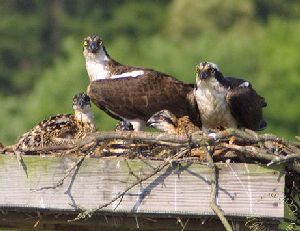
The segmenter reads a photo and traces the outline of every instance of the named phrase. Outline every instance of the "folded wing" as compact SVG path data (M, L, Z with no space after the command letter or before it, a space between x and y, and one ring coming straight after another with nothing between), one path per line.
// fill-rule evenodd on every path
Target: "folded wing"
M240 127L245 127L254 130L261 130L266 127L266 123L263 119L262 109L267 106L264 98L257 94L255 90L252 87L250 83L240 79L236 79L232 80L231 78L226 78L230 83L231 81L231 86L226 98L232 114L237 121Z
M135 119L146 121L155 113L161 110L166 109L170 111L177 116L192 115L194 124L198 125L201 124L197 110L192 102L193 98L191 96L193 93L194 85L190 84L186 84L160 72L155 72L147 71L142 77L128 78L108 79L91 82L87 90L87 93L95 104L111 116L117 119L126 119L130 120Z

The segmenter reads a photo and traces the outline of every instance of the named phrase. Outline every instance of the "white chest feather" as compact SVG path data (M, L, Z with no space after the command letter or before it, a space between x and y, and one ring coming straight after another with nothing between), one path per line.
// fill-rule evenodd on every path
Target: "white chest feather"
M110 70L108 65L110 60L110 59L106 54L102 47L99 52L95 54L88 53L85 49L84 54L86 61L86 68L91 82L92 81L100 80L105 79L112 79L128 77L137 77L143 75L145 72L142 70L135 70L113 75L110 73L114 73L114 70ZM109 67L112 68L114 67Z
M94 122L94 120L92 112L88 112L84 113L80 111L75 110L75 118L79 121L83 123L89 123L93 124Z
M92 61L87 61L86 64L86 68L91 82L96 80L109 78L109 73L106 67L105 63Z
M231 115L230 109L226 101L226 97L228 90L222 86L214 79L205 82L204 81L197 86L197 90L195 90L195 95L201 117L203 128L208 128L227 127L231 127L235 128L237 127L235 119Z

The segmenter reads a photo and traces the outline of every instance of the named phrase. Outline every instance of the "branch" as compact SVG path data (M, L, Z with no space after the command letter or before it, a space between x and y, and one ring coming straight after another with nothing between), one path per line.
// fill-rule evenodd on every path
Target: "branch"
M289 161L293 161L299 159L300 159L300 152L284 156L280 155L275 155L268 153L261 149L257 148L253 146L242 146L231 144L223 144L222 146L232 150L238 151L252 158L255 158L261 160L268 161L269 163L268 165L276 163L279 164L284 163Z
M158 173L162 170L172 162L180 158L185 155L188 151L188 149L183 149L177 153L173 156L168 158L160 165L156 168L150 173L144 176L140 177L136 181L126 188L123 192L118 195L114 197L108 202L95 208L96 209L87 210L78 214L78 215L75 219L68 221L70 222L77 221L82 219L89 218L95 213L106 207L110 205L117 200L123 197L129 191L137 185L138 185L147 180Z
M74 140L72 144L64 144L57 146L51 146L29 150L29 152L38 154L43 153L47 153L68 154L72 153L76 154L79 152L85 153L92 146L102 153L100 148L103 143L107 142L109 143L114 140L130 140L129 144L123 144L136 158L137 153L151 158L164 159L166 155L155 156L157 147L167 151L167 156L175 152L180 148L185 148L190 147L191 149L204 146L208 143L216 149L218 153L215 153L214 158L220 160L226 160L232 158L239 158L240 161L245 162L241 155L225 155L229 151L238 153L242 153L250 159L255 159L263 163L267 162L268 165L275 164L280 164L288 162L292 162L292 170L300 173L300 163L296 162L300 159L300 143L287 141L274 135L268 134L258 134L250 130L228 129L224 131L218 131L212 136L200 132L191 134L190 136L184 136L172 135L165 133L143 132L98 132L80 140ZM137 144L149 145L149 149L145 150L140 150ZM113 148L108 145L109 148Z
M40 191L48 189L55 189L63 185L63 184L65 180L70 174L73 170L79 168L81 164L84 160L86 156L87 155L83 155L83 156L79 158L76 162L73 163L71 167L67 170L65 175L56 183L52 186L48 186L42 187L36 189L32 189L31 191L36 192L36 191Z
M234 231L228 221L224 215L224 214L217 204L216 202L217 190L217 184L218 186L217 179L217 174L218 170L216 166L213 161L212 157L212 153L209 149L211 148L209 147L205 147L207 154L207 159L209 166L212 170L211 179L211 189L210 206L211 208L214 212L219 218L227 231Z

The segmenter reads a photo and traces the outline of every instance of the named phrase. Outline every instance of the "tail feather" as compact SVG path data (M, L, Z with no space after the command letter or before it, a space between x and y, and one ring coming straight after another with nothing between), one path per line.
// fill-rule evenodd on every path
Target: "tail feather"
M259 126L258 131L261 131L267 128L267 123L263 118L260 122Z

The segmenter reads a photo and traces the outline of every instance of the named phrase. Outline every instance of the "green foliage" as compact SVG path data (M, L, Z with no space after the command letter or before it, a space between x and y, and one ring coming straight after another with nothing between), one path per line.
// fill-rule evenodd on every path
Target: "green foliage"
M193 37L202 35L208 32L215 31L221 32L237 24L252 20L254 15L254 8L253 1L249 0L238 1L232 0L223 1L219 0L202 1L184 0L186 1L178 0L174 0L170 7L168 24L167 24L169 32L177 39L183 39L187 37Z
M71 101L74 94L85 90L88 84L81 44L82 38L89 34L98 34L102 36L107 49L112 57L124 64L149 67L168 73L186 82L194 83L195 65L201 61L207 60L217 63L225 75L245 78L251 82L260 94L264 96L269 104L264 113L269 125L268 131L290 138L300 134L299 114L300 56L297 48L300 47L300 27L299 12L300 3L294 0L290 0L288 4L282 0L271 1L267 0L223 1L219 0L205 1L178 0L150 1L131 1L61 0L49 1L7 0L0 7L2 17L0 23L0 100L1 104L0 117L0 140L6 144L14 142L17 137L43 119L58 113L72 113ZM113 129L115 121L94 106L97 126L101 130Z

